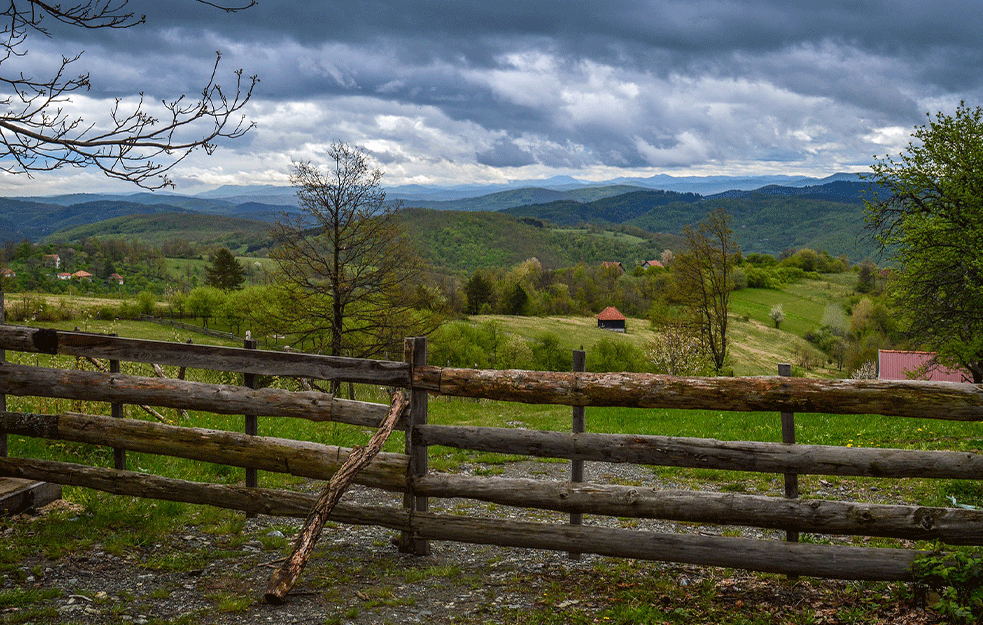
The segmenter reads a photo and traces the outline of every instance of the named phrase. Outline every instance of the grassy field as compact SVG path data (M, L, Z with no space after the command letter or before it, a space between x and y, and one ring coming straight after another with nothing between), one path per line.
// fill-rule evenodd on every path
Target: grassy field
M40 553L50 560L84 556L96 549L121 557L159 542L164 534L186 532L189 526L224 537L233 552L249 541L260 541L276 555L290 549L287 539L243 531L242 514L212 508L113 496L78 488L65 488L65 499L78 505L79 513L29 525L0 520L0 533L11 538L0 543L0 574L22 579L21 562ZM540 610L513 614L515 623L579 622L658 623L666 622L779 623L783 618L729 611L719 586L696 587L700 597L680 588L674 578L632 562L610 561L599 565L591 577L598 584L574 588L551 584L545 591L544 601L584 603L573 611ZM796 414L798 441L805 444L951 450L979 453L983 445L983 424L894 418L872 415L853 416ZM777 442L782 437L779 414L606 408L587 409L587 431ZM983 505L983 488L978 481L886 480L805 476L799 480L802 497L815 497L833 487L859 501L887 498L916 505ZM430 402L430 423L569 431L571 420L570 408L434 397ZM559 334L566 348L591 349L602 337L640 343L654 336L645 320L629 320L629 334L621 335L597 330L593 318L515 318L485 317L474 321L497 323L518 335L531 337L547 331ZM735 315L731 339L741 371L773 373L790 341L802 340L794 333L769 327L749 316L746 322ZM699 489L780 496L782 487L779 475L649 466L652 477ZM191 480L233 484L243 483L243 469L130 452L127 457L131 470ZM364 444L372 433L365 428L289 419L260 419L260 434L348 446ZM111 449L10 435L10 456L44 458L101 466L112 466ZM434 447L429 452L431 471L454 471L465 465L478 474L495 475L504 464L521 457ZM130 321L104 322L87 318L83 329L140 338L183 341L186 337L165 326ZM52 413L67 411L109 414L109 405L88 402L7 396L9 411ZM152 555L143 565L149 571L196 571L217 554L199 551L191 554L163 553ZM186 420L174 409L161 410L170 423L241 432L242 417L192 412ZM93 368L72 358L7 352L11 361L43 366ZM47 598L9 594L9 600L25 601L19 613L29 619L0 622L59 622L40 618ZM310 489L310 480L263 472L259 483L264 487ZM828 622L891 622L874 619L885 606L869 599L859 609L851 604L851 619ZM217 383L241 383L239 374L190 369L187 379ZM357 387L358 399L379 402L387 401L378 387ZM811 310L813 292L805 291L788 305L791 310ZM905 591L881 585L883 602L893 605ZM682 612L657 607L667 597L687 603ZM148 365L124 364L124 372L154 376ZM403 437L396 433L386 445L386 451L403 451ZM135 406L127 406L127 417L146 419L152 418ZM273 378L267 383L298 389L293 381ZM195 342L224 344L221 340L196 335ZM79 322L63 322L46 326L72 329ZM760 575L760 584L781 583ZM749 293L746 302L768 294ZM164 367L168 376L176 376L175 368ZM805 609L802 623L813 621ZM637 582L638 575L645 575L644 587ZM376 575L369 567L363 574Z

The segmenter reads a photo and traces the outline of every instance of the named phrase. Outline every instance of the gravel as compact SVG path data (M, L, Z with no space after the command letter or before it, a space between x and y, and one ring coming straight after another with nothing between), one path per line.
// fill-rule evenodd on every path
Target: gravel
M260 516L246 520L242 533L250 538L230 547L229 538L188 526L123 556L107 553L101 545L52 561L39 556L25 560L17 571L0 574L0 591L31 589L55 595L25 606L0 604L0 622L105 624L204 623L326 624L496 622L515 611L549 610L578 604L576 593L556 606L542 605L543 586L558 576L590 578L604 558L587 554L575 561L560 553L432 541L432 555L422 558L399 553L391 542L396 532L376 527L331 525L323 532L316 552L284 606L270 606L261 599L267 583L301 521ZM760 575L659 563L639 563L639 567L656 567L685 585L710 575L722 578L728 590L740 594L742 588L762 585ZM563 515L482 504L466 500L432 501L432 511L487 514L514 519L563 522ZM675 488L644 467L588 463L586 480ZM566 478L567 464L529 461L490 466L464 465L460 473L502 471L505 477ZM188 566L156 571L145 566L148 557L161 554L186 555L191 562L196 554L210 554L201 567ZM402 498L355 486L346 495L346 501L399 506ZM814 601L815 584L775 585L775 601ZM657 531L694 531L719 534L723 529L645 520L632 526ZM907 614L905 622L930 623L930 614L920 610L920 616ZM780 539L778 532L742 530L744 535ZM588 517L585 523L616 525L619 519ZM44 512L36 518L22 517L21 523L44 523ZM823 582L829 590L844 587L841 582ZM48 612L23 620L29 610ZM73 505L56 501L52 509ZM778 596L799 591L799 597Z

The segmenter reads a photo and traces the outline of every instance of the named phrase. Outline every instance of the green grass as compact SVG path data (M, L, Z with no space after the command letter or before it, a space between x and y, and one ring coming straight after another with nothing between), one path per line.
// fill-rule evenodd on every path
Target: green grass
M792 284L786 285L781 290L769 289L742 289L731 293L731 313L739 317L746 316L766 326L774 328L774 324L769 315L772 307L778 304L782 305L785 318L781 325L781 330L800 336L820 326L828 304L842 305L851 294L856 278L852 273L823 275L821 280L812 280L804 279Z

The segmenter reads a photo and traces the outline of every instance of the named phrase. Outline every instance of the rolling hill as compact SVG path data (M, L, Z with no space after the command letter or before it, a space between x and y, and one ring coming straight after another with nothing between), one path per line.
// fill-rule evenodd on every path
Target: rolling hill
M61 230L46 238L45 242L70 242L85 238L124 238L154 245L175 239L192 242L221 245L234 250L250 247L268 247L270 239L269 232L270 224L262 221L219 215L206 215L195 213L162 212L153 214L128 215Z
M582 261L593 264L612 260L634 265L645 259L657 258L664 248L679 248L679 237L671 235L655 235L645 238L595 228L573 229L546 228L532 219L525 219L499 212L443 211L415 208L401 210L400 215L414 244L432 266L448 270L470 272L478 268L507 268L535 256L547 268L572 266Z

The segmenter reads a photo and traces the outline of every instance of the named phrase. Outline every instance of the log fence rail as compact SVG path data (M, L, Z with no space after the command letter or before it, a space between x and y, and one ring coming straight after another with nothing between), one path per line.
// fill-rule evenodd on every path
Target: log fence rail
M575 523L585 514L770 528L793 534L851 535L939 541L955 545L983 545L983 510L801 499L789 488L783 497L669 490L580 482L576 473L567 482L453 475L427 470L427 447L436 446L564 459L763 472L794 477L807 474L896 478L983 479L983 455L965 452L862 448L581 432L555 432L427 424L427 394L585 407L598 406L866 414L983 422L983 387L970 384L801 379L780 376L747 378L677 378L649 374L470 370L427 366L424 339L408 339L404 363L144 340L0 325L0 349L234 372L345 381L408 389L411 405L394 429L406 431L406 454L380 453L353 478L355 483L404 494L404 508L337 504L331 518L339 522L385 526L401 533L400 548L420 554L428 552L428 540L448 540L740 568L791 575L876 580L907 580L918 551L642 531L570 524L554 525L440 514L429 510L429 498L465 497L481 501L567 513ZM36 396L164 407L255 417L299 418L378 428L390 409L385 405L341 399L324 392L250 388L255 377L240 385L30 366L0 360L0 396ZM345 464L353 450L320 444L214 430L95 415L1 412L0 441L9 434L79 442L327 480ZM208 504L258 514L308 517L315 500L309 495L257 487L197 483L130 471L24 458L0 457L0 475L99 489L113 493Z

